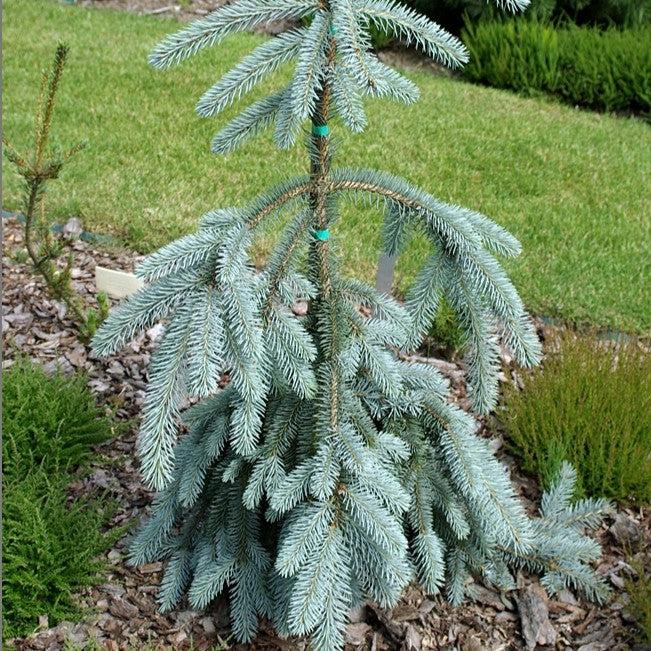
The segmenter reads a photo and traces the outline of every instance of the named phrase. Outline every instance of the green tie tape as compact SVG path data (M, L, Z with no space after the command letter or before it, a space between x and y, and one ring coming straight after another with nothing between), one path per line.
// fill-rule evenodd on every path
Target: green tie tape
M330 236L330 232L327 228L323 230L316 230L313 232L315 239L322 241L324 241L328 240Z
M338 30L337 26L331 24L330 29L330 34L333 35L337 34Z
M312 132L315 136L322 137L327 137L330 132L328 125L320 125L312 124Z

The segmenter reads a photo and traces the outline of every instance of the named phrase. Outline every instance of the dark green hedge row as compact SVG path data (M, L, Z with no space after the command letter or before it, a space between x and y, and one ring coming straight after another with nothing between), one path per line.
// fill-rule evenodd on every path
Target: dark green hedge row
M533 18L559 25L571 23L605 28L613 26L630 28L647 24L651 16L651 0L531 0L530 5L523 14L529 18ZM485 0L400 0L415 10L425 14L456 34L460 32L464 19L472 23L482 20L498 19L505 16L509 12Z
M512 89L523 93L542 92L554 94L569 104L602 111L630 112L647 115L651 112L651 25L628 30L569 27L558 29L537 21L512 20L503 22L484 22L474 25L467 24L462 37L470 51L471 59L463 72L469 80L500 88Z

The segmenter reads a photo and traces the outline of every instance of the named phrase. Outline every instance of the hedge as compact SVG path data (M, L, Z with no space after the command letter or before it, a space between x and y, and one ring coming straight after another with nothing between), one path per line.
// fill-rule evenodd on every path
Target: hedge
M569 27L558 29L540 22L517 19L503 22L482 22L476 25L467 24L463 32L463 39L470 52L471 60L463 72L469 80L500 88L506 88L529 94L540 92L553 94L569 104L601 111L634 113L648 116L651 108L651 26L627 30Z

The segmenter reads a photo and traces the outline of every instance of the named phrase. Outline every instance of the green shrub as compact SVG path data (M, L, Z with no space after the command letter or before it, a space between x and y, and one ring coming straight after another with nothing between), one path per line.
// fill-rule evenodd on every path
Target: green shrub
M647 23L651 14L651 0L532 0L525 14L531 18L536 18L557 24L571 24L606 27L613 26L629 28L641 26ZM481 20L490 20L500 16L500 10L485 0L440 0L436 2L429 0L404 0L407 4L417 11L427 15L457 35L465 21L475 23Z
M101 529L111 515L111 504L105 501L85 499L67 503L67 487L70 479L67 475L48 476L44 470L36 468L23 478L9 479L3 482L3 634L7 638L29 634L36 628L39 615L48 615L50 624L77 617L81 612L73 596L81 587L98 582L103 563L95 559L116 539L117 532L102 533Z
M583 494L613 498L620 501L648 502L651 497L651 356L632 345L608 346L591 338L566 335L560 339L558 349L548 354L542 367L525 376L523 391L512 385L506 386L499 416L507 434L507 444L523 461L525 470L537 474L546 487L558 470L563 459L568 461L577 469L579 490Z
M67 487L86 462L92 445L106 440L114 430L113 423L96 405L83 376L67 378L58 373L49 379L38 366L22 358L5 373L3 379L3 635L9 637L28 634L36 627L39 615L48 615L51 624L73 617L80 612L72 597L78 589L95 581L102 564L94 559L122 533L119 529L105 534L100 531L110 516L111 504L101 499L68 500Z
M445 299L442 299L439 309L427 335L426 342L427 347L433 346L445 349L453 354L457 352L463 347L464 341L463 333L456 313Z
M13 476L25 474L30 466L39 466L51 473L82 465L90 452L90 446L103 442L113 435L114 424L96 404L92 395L86 388L86 377L82 375L69 378L58 372L48 379L41 367L25 359L20 359L3 377L3 471Z
M553 91L566 102L599 110L647 113L651 110L651 26L644 29L620 31L615 29L601 32L595 29L573 28L561 31L558 81Z
M651 576L648 571L643 562L631 561L633 568L637 573L637 577L627 580L626 585L626 591L630 599L629 609L635 620L640 633L641 640L651 645Z
M463 33L463 39L470 52L470 60L464 69L465 76L473 81L487 84L495 87L513 89L528 92L556 87L558 79L559 37L558 31L552 27L535 21L519 20L513 20L504 22L483 22L473 26L468 24Z
M463 72L472 81L526 93L541 92L553 94L570 104L598 110L635 112L645 114L651 110L651 26L625 31L571 27L559 29L538 21L517 19L504 22L483 22L465 27L463 37L472 57Z

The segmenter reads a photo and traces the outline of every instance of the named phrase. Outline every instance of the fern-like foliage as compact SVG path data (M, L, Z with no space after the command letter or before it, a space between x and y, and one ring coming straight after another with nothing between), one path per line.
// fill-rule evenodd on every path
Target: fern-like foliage
M167 330L153 358L139 444L145 480L158 490L150 518L139 531L131 547L132 562L169 561L159 597L162 609L171 609L186 594L193 607L202 608L224 591L229 592L234 630L239 640L252 640L260 617L269 617L281 634L311 635L314 649L341 649L348 609L368 598L390 607L414 577L433 595L443 589L453 603L463 599L471 573L504 588L512 584L511 570L523 567L540 572L550 592L568 585L600 600L605 590L589 568L599 549L581 530L594 525L605 503L570 503L574 476L568 467L544 499L540 519L528 517L502 466L475 432L475 418L450 403L447 382L433 366L405 361L428 330L444 297L457 313L467 342L470 391L476 411L487 413L496 405L500 344L523 366L535 365L541 352L538 339L517 293L495 256L516 256L521 249L515 238L482 214L440 201L405 180L380 171L332 167L328 125L334 117L354 132L365 128L364 97L389 97L409 104L419 97L413 83L377 59L370 46L369 29L381 28L450 66L466 61L464 46L438 26L392 0L236 0L165 40L151 55L152 64L163 69L234 33L273 21L302 20L302 24L259 46L200 99L198 113L210 117L224 110L279 67L295 62L289 84L246 108L216 135L212 149L225 154L271 125L281 148L294 143L306 119L313 124L307 139L311 171L264 192L244 207L213 210L202 218L199 229L150 255L137 270L147 285L113 312L94 340L96 352L111 354L137 333L163 318ZM426 234L432 251L403 304L342 273L336 235L341 203L361 200L384 212L384 240L387 253L403 253L414 231ZM261 274L255 271L248 255L260 227L282 213L285 226ZM181 415L180 406L187 396L200 401ZM307 314L296 317L292 309L299 301L308 304ZM181 418L188 432L177 440Z

